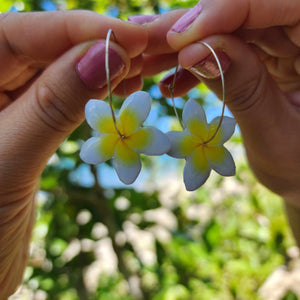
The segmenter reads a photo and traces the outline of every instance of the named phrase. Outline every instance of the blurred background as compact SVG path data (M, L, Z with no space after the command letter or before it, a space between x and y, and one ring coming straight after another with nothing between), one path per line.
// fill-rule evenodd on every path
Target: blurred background
M182 181L183 161L166 157L143 157L143 169L137 181L131 187L121 184L109 163L94 167L84 164L79 158L79 150L84 140L88 139L92 133L84 122L60 147L50 160L42 176L40 190L37 195L37 218L30 250L30 260L24 276L24 283L10 300L22 299L93 300L129 300L134 299L175 300L193 299L206 300L256 299L271 300L300 300L300 274L299 253L288 227L281 200L257 183L247 164L238 128L226 146L232 153L237 165L237 175L227 179L213 173L204 186L194 192L186 192ZM22 1L0 0L0 12L13 12L76 9L90 9L109 16L126 19L129 15L162 13L172 9L195 6L196 1L156 0L56 0L28 0ZM152 108L146 124L155 126L165 132L178 127L170 100L163 97L156 85L165 74L161 74L153 78L145 80L143 90L149 91L153 99ZM175 101L180 115L185 100L189 97L195 98L203 104L209 120L221 113L221 103L202 84L181 99L176 97ZM114 97L116 110L124 100Z

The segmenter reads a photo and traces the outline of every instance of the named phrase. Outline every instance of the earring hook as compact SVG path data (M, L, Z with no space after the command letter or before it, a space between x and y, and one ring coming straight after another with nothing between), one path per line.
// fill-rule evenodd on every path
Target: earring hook
M112 34L116 43L117 41L116 37L112 29L109 29L107 33L106 39L105 50L105 63L106 75L108 92L109 104L111 112L114 125L115 128L121 139L125 137L123 135L118 128L116 119L115 114L113 109L112 100L112 95L110 78L109 61L109 48L110 38Z
M205 145L212 141L216 136L221 127L223 119L224 119L225 105L225 81L222 67L220 62L215 51L214 50L210 45L205 42L201 41L197 42L200 43L207 47L213 55L217 63L218 68L219 68L222 86L222 101L223 103L221 116L217 127L214 133L208 140L203 142L203 145ZM174 96L175 85L176 81L176 77L178 69L178 64L177 64L172 82L168 87L171 97L173 108L177 119L183 130L184 128L182 122L179 118L177 110L175 105Z
M208 44L206 42L200 41L198 42L202 44L205 46L210 50L214 57L218 66L220 73L222 88L222 100L223 104L222 107L222 111L220 119L217 127L214 133L208 140L203 143L204 145L207 144L214 139L220 129L224 118L225 106L225 81L222 67L217 55L213 48Z

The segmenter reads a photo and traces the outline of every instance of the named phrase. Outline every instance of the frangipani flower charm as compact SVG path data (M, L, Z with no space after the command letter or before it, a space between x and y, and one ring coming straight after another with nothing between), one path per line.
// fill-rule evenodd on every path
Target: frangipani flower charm
M80 156L83 161L89 164L100 164L112 158L114 167L120 180L126 184L130 184L134 182L139 174L141 169L140 153L148 155L161 155L167 152L170 147L170 143L166 135L159 130L153 127L140 127L150 113L151 103L151 99L149 94L141 90L130 95L124 102L119 112L119 116L116 119L116 125L120 133L117 132L112 116L110 107L106 102L98 100L91 100L86 104L85 111L86 119L88 123L99 135L88 139L83 145L80 152Z
M226 176L231 176L235 174L235 165L232 157L228 150L222 145L233 135L235 128L235 119L228 117L224 117L220 128L215 137L210 142L209 140L214 134L219 123L220 117L214 118L210 124L207 123L205 112L200 104L193 99L189 99L184 106L182 118L185 128L183 131L173 131L166 133L171 143L171 149L167 154L176 158L186 158L186 163L184 169L184 181L187 191L193 191L200 187L208 178L212 169L221 175Z

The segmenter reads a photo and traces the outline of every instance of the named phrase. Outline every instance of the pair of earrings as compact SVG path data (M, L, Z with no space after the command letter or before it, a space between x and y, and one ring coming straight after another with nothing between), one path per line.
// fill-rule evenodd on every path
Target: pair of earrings
M83 145L80 152L81 159L87 164L101 164L112 158L114 168L120 180L126 184L131 184L136 180L141 170L140 154L159 156L165 153L172 157L186 160L183 176L186 189L190 191L195 190L205 183L212 169L224 176L231 176L235 174L235 165L231 153L222 145L233 135L235 128L235 119L224 116L225 90L222 68L214 51L210 46L204 43L212 52L215 57L219 67L222 81L223 93L223 107L221 116L214 119L208 124L205 112L201 105L195 99L189 99L184 106L182 116L183 125L180 121L174 103L173 93L175 81L175 77L170 91L176 116L182 127L183 131L172 131L164 133L153 127L142 127L143 123L148 116L151 108L151 98L148 92L139 91L132 94L124 101L116 118L112 106L112 100L110 86L108 49L110 36L113 31L109 30L106 41L106 69L109 94L109 104L103 101L91 100L86 104L85 111L86 119L91 128L97 132L98 136L88 139Z

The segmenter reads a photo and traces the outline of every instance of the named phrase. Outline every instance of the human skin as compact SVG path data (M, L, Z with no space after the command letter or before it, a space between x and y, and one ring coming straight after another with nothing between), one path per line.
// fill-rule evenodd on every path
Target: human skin
M143 74L154 74L161 71L160 65L155 69L156 62L169 57L173 67L177 62L174 56L178 52L178 62L186 71L181 71L181 77L176 81L175 96L179 96L201 81L220 97L222 92L219 71L207 48L197 41L205 41L217 51L221 51L221 64L224 68L226 89L226 103L240 126L249 164L259 181L268 188L284 198L287 212L296 240L300 245L300 141L299 137L300 117L300 1L288 0L284 1L278 0L202 0L196 8L198 15L187 10L174 11L160 16L151 22L143 23L149 34L149 42L146 51ZM170 77L160 83L161 90L166 96L170 93L167 85L171 82ZM152 40L160 40L159 53L151 48ZM196 82L188 78L189 71L200 81ZM178 25L173 26L186 12L190 19L185 16ZM141 18L138 23L143 24ZM184 23L188 25L185 29Z
M5 13L0 15L0 175L0 299L5 299L12 294L21 282L24 269L26 265L29 242L34 221L34 195L38 188L39 178L48 160L65 138L84 120L84 104L91 98L103 99L107 94L105 68L94 69L91 74L91 56L85 55L92 48L93 54L93 64L103 66L104 58L103 46L109 27L113 30L119 43L110 42L110 50L115 61L110 62L115 69L111 79L112 88L116 87L125 78L133 83L136 88L141 88L141 55L147 44L147 34L146 30L134 24L86 11L71 11L69 12L20 13Z
M106 86L95 90L87 87L76 71L76 66L81 57L100 39L104 39L109 28L113 28L118 40L118 45L112 42L111 46L124 62L124 69L111 81L116 93L122 94L121 81L125 78L128 93L141 88L141 75L150 76L177 64L177 51L180 64L186 69L178 79L174 95L182 95L201 80L220 96L220 80L203 78L203 69L193 71L197 78L191 77L189 70L209 55L208 49L196 42L203 39L215 49L226 53L230 61L225 73L226 85L226 102L240 125L250 165L260 181L269 188L285 198L290 219L296 238L300 242L299 226L300 212L299 192L300 166L300 150L298 129L300 124L298 87L299 88L299 65L298 61L300 36L298 23L299 19L300 3L294 0L255 0L201 0L202 10L195 22L183 32L179 33L169 31L173 25L187 10L172 11L142 26L135 25L88 12L67 12L16 14L0 14L0 158L0 299L6 299L16 288L21 281L26 262L29 241L34 219L34 196L42 170L49 158L63 140L82 122L85 102L91 98L103 98L107 93ZM167 94L166 86L162 81L161 88ZM141 52L145 53L143 71ZM161 61L169 62L162 66ZM280 43L273 43L280 38Z

